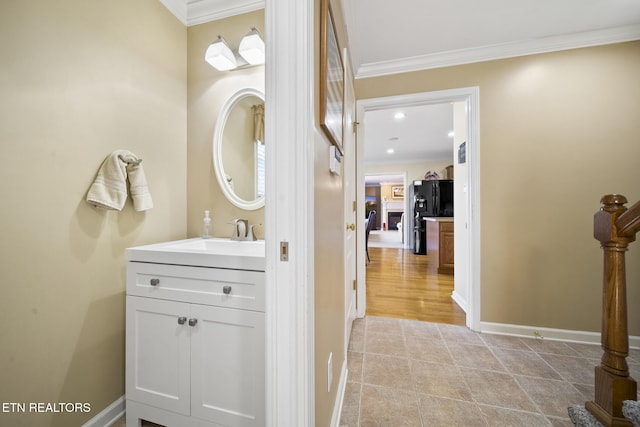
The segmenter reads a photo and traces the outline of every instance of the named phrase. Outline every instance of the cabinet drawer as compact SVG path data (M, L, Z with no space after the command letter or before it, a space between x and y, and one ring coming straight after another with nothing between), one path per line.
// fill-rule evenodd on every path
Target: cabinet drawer
M251 310L256 311L264 311L265 303L264 299L265 292L264 288L265 280L264 272L233 270L209 268L134 262L127 262L127 294L153 298Z

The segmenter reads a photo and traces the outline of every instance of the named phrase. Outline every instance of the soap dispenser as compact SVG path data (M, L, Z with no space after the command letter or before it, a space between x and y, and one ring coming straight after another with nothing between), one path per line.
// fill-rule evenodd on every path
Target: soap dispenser
M203 221L203 229L202 238L206 239L211 238L210 229L211 224L210 211L205 209L204 213L205 215Z

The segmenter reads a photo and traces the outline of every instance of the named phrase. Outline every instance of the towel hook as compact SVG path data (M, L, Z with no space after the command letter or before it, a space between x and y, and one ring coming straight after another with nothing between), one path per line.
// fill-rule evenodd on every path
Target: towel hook
M136 166L140 164L142 161L142 159L138 159L132 156L130 156L126 157L121 154L117 156L120 160L128 165L132 165Z

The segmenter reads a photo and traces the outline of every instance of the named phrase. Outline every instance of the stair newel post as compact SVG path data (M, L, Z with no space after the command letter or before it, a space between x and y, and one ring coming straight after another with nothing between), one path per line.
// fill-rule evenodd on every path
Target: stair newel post
M595 368L595 399L586 403L587 408L604 426L629 426L633 425L622 415L622 401L627 400L636 400L637 384L630 376L626 359L629 350L628 337L626 287L625 256L629 243L635 240L635 235L621 235L616 224L618 217L628 209L624 205L628 200L623 195L606 195L601 200L601 209L594 216L594 236L601 244L604 254L602 329L601 339L603 354L600 365Z

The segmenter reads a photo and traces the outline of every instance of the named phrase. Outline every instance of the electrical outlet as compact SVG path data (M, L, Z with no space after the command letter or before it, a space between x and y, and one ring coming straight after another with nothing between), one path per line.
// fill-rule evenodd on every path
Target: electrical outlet
M327 391L330 392L332 383L332 353L331 351L328 358L327 367Z

